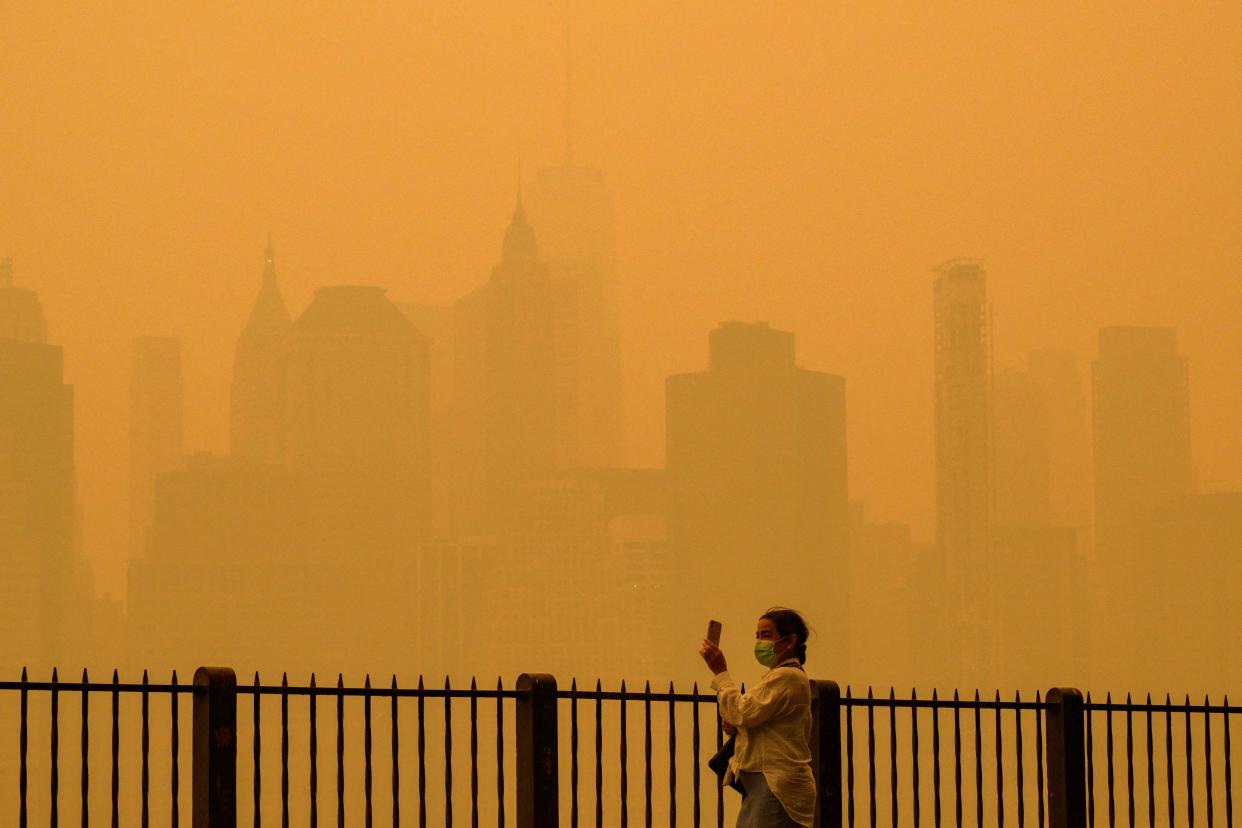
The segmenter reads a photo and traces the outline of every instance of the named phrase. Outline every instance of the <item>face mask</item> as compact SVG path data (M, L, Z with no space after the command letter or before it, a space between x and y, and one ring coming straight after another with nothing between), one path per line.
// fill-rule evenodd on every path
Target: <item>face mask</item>
M778 656L775 650L775 642L771 641L756 641L754 648L755 659L763 666L771 668L777 664Z

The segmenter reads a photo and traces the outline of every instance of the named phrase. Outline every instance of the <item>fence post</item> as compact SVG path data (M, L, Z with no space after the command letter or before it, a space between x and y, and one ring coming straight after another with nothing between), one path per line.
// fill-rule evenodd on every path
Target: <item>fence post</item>
M516 687L518 694L516 704L517 770L517 828L552 828L559 824L557 685L552 674L523 674L519 676Z
M236 828L236 676L231 668L199 667L195 673L193 683L193 795L192 828Z
M811 742L812 764L817 786L816 817L815 828L841 828L843 815L842 803L841 704L841 696L839 686L835 681L815 680L812 684L812 738Z
M1079 690L1071 688L1054 688L1049 690L1046 699L1046 745L1048 776L1049 828L1086 828L1084 716L1083 697Z

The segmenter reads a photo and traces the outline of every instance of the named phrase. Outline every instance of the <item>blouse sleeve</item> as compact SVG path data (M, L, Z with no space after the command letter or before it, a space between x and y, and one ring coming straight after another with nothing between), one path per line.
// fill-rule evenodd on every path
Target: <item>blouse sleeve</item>
M742 696L728 672L717 673L712 682L712 686L717 692L718 708L723 721L736 727L751 728L760 725L784 709L790 696L790 689L785 682L779 680L780 676L775 670Z

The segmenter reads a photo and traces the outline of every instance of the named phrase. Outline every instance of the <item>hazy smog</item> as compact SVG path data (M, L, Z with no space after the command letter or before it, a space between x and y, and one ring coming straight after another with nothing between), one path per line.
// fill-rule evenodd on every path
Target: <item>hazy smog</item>
M709 619L719 619L732 672L753 681L754 620L772 605L798 608L812 625L806 671L859 692L1033 694L1071 685L1101 696L1242 697L1242 83L1242 6L778 3L407 3L89 4L13 1L0 18L0 678L120 679L189 680L199 665L232 666L242 684L337 680L511 687L520 673L552 673L562 687L706 687L711 677L696 652ZM16 734L15 705L0 693L0 726ZM11 755L0 762L6 810L16 774Z

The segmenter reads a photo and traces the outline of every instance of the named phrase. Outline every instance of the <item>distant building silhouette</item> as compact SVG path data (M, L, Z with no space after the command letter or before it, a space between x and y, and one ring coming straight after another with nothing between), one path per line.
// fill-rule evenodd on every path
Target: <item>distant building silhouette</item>
M429 390L431 493L432 534L439 539L453 536L454 516L458 509L453 487L454 476L459 460L454 434L456 427L454 403L454 362L453 307L413 303L394 303L427 341L429 357Z
M848 617L848 528L844 378L796 366L793 334L758 324L728 322L711 332L709 370L671 376L666 381L667 468L670 496L670 545L696 600L681 606L695 617L684 620L705 623L710 612L743 636L760 611L775 603L795 606L822 623L843 624ZM840 665L847 655L838 652L831 655ZM834 635L834 640L848 641L848 635Z
M313 539L307 517L308 497L303 480L274 468L238 462L232 458L200 453L189 456L182 467L158 476L154 484L153 519L147 544L129 566L128 611L135 667L175 666L189 654L198 659L240 659L247 664L268 656L279 643L282 669L307 668L326 652L345 656L331 603L344 565L334 568L308 562L307 553ZM210 619L209 623L169 624L172 617Z
M306 480L312 502L311 517L316 549L329 559L347 555L356 560L406 553L430 533L429 400L428 342L386 296L382 287L335 286L318 289L312 302L294 324L280 365L280 459L283 467Z
M541 254L558 293L569 297L559 306L556 318L557 358L563 401L573 427L562 435L560 452L567 467L617 467L623 465L625 450L614 204L600 171L575 165L567 154L564 164L539 170L528 193L529 217L539 237Z
M936 533L942 588L936 591L951 652L961 657L961 676L973 679L987 674L995 644L992 618L990 542L992 481L991 468L990 312L987 300L985 271L978 263L955 259L936 267L934 284L935 390Z
M850 509L849 558L850 584L851 675L861 684L871 682L904 685L938 681L944 671L932 672L922 664L919 648L924 642L923 628L928 622L921 612L920 594L931 582L929 569L932 564L932 544L913 540L908 524L870 521L863 503L851 502Z
M154 484L157 476L178 469L184 461L184 397L180 342L177 338L144 336L136 338L133 343L129 409L130 423L129 483L130 487L130 557L142 554L153 517Z
M1047 419L1050 479L1048 521L1052 526L1073 527L1077 531L1079 548L1088 552L1092 516L1091 451L1090 425L1079 359L1075 352L1060 350L1040 350L1029 353L1027 362L1029 376L1042 395Z
M259 293L248 320L237 340L231 391L231 454L243 462L274 465L280 457L280 422L281 366L282 350L291 330L291 318L279 290L276 279L274 247L269 236L265 254L265 263Z
M550 279L520 198L505 234L500 261L493 269L490 280L455 304L454 319L456 412L460 473L458 501L471 512L463 513L458 529L476 533L510 529L531 488L573 464L575 436L574 376L565 372L559 357L568 330L557 322L564 317L568 292Z
M10 265L6 262L0 273L0 566L5 574L0 590L0 627L6 630L0 648L0 663L13 667L40 660L50 664L66 655L65 638L75 630L76 589L81 576L75 556L74 399L72 387L64 384L62 348L47 343L47 324L36 292L13 286Z
M993 665L997 675L1022 685L1052 673L1085 682L1088 666L1088 566L1080 536L1085 526L1071 522L1083 513L1053 494L1080 490L1088 477L1082 450L1085 439L1081 393L1072 353L1038 352L1030 355L1027 371L1001 371L993 377L993 442L994 520L991 529L991 572L997 652ZM1061 475L1078 475L1078 480L1064 480Z
M1159 687L1190 687L1215 694L1232 692L1242 681L1242 661L1236 657L1242 650L1242 503L1242 492L1232 491L1188 496L1156 510L1151 523L1151 577L1159 586L1143 609L1159 622L1150 637L1141 639L1145 652L1159 652L1160 657L1139 660L1133 681Z
M1096 552L1107 596L1108 624L1112 630L1124 629L1126 646L1106 647L1127 669L1140 662L1137 650L1162 622L1149 611L1163 589L1159 574L1161 566L1151 545L1152 521L1156 513L1193 493L1190 433L1187 359L1177 353L1176 332L1170 328L1136 327L1110 327L1099 330L1099 354L1093 365L1094 470Z
M997 373L993 379L994 518L996 526L1051 526L1052 458L1049 404L1043 390L1029 372L1009 370Z

